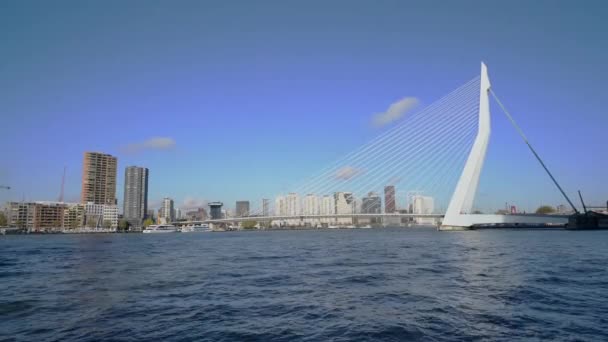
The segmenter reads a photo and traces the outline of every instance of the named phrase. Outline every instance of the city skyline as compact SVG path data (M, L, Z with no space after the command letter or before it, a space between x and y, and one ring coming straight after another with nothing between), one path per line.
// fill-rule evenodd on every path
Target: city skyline
M604 203L601 172L606 164L584 169L570 157L601 142L607 122L600 99L608 52L596 43L601 40L600 19L583 15L597 3L589 2L586 9L565 2L552 9L533 4L517 29L491 13L516 11L516 6L478 4L456 19L450 14L463 10L449 3L439 12L427 5L416 5L397 21L391 8L379 6L371 9L354 4L347 14L336 4L324 4L324 12L317 11L322 3L300 4L297 12L276 4L268 14L247 18L248 4L230 14L217 7L221 19L233 14L258 30L239 32L195 9L196 16L174 9L165 12L168 22L182 21L181 29L155 25L157 4L144 8L124 3L124 16L114 16L112 6L91 5L94 11L74 3L69 13L45 3L35 11L13 3L0 16L16 30L0 33L7 46L6 75L0 82L7 114L2 144L20 141L7 151L0 173L0 183L12 186L10 191L0 191L0 200L55 200L59 194L63 167L67 166L65 202L80 202L81 153L94 150L118 157L118 169L137 164L155 171L150 176L150 208L159 208L163 196L174 197L177 208L192 209L218 199L228 204L244 198L254 203L279 193L289 193L289 187L388 128L375 125L375 115L401 99L416 98L402 103L426 105L476 73L481 58L490 64L493 81L524 129L572 196L579 187L590 203ZM491 187L480 196L497 208L507 201L531 209L544 202L556 205L564 203L517 138L499 126L494 131L483 176ZM142 122L170 113L173 120L141 130ZM528 197L508 186L512 179L521 180L521 188L538 190ZM306 23L315 20L323 31L308 30ZM115 189L123 189L125 180L120 171ZM40 154L42 145L52 151L53 159ZM457 50L451 42L457 35L464 37ZM436 32L421 25L454 29ZM505 149L510 159L502 161L498 157ZM561 132L568 132L577 139L565 139ZM486 34L479 34L479 26L486 25ZM193 38L207 33L202 42ZM132 22L141 29L128 30ZM124 205L118 193L119 209ZM337 38L341 44L329 44Z

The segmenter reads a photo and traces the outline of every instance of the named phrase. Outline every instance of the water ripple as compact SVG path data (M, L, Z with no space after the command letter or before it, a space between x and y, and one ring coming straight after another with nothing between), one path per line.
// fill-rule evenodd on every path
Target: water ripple
M256 232L200 234L172 234L168 236L119 235L29 236L8 236L0 238L0 340L73 341L361 341L545 340L549 341L608 340L608 268L608 232L510 231L484 231L444 234L432 230L374 229L362 230Z

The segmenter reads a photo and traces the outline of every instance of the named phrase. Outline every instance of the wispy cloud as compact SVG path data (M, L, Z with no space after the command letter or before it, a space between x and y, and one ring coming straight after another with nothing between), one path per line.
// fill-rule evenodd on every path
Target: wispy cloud
M146 150L167 150L175 147L176 143L172 138L168 137L153 137L142 142L129 144L122 148L125 152L130 153L135 153L140 152Z
M416 97L405 97L391 104L385 112L376 113L374 114L372 122L374 126L379 127L384 126L399 119L407 112L413 109L418 105L419 101Z
M353 178L363 173L363 170L355 168L351 166L346 166L337 170L334 176L336 178L334 179L343 180L348 180Z

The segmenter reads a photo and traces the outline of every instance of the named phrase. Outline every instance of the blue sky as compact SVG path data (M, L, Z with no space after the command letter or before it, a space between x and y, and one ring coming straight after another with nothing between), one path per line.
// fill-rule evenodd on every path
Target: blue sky
M478 74L480 60L487 61L493 86L570 195L580 188L590 202L603 203L608 197L605 150L608 114L603 103L608 75L608 49L604 35L607 30L608 5L601 1L461 1L457 2L437 1L177 1L1 1L0 6L0 109L2 121L0 183L12 186L11 191L0 193L0 199L55 200L59 193L63 166L67 166L66 199L79 199L82 156L84 151L102 151L119 157L118 197L121 201L124 166L138 165L150 168L150 202L171 195L179 205L182 201L256 199L280 192L382 132L371 124L372 116L405 96L415 97L425 106ZM563 202L526 151L519 138L497 119L479 194L490 203L512 201L531 208L542 202ZM173 148L130 151L124 147L155 137L168 137L175 141ZM518 190L539 184L534 196ZM500 111L492 105L494 116Z

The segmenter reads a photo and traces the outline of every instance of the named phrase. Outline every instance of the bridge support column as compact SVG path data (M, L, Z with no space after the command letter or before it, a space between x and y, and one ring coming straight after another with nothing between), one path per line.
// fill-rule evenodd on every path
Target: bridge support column
M467 214L471 214L475 196L477 189L481 172L485 158L491 130L490 125L489 92L491 86L486 66L482 61L481 66L480 88L479 103L479 117L478 132L475 140L465 165L450 202L443 221L440 230L453 230L457 229L461 230L470 227L469 220L462 217Z

